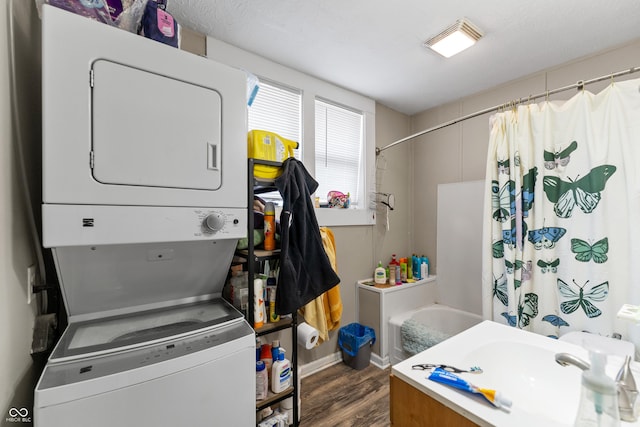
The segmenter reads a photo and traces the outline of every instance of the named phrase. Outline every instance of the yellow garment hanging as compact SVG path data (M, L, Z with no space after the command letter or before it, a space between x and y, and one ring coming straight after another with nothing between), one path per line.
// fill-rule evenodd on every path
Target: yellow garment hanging
M340 326L340 321L343 309L340 292L339 284L304 306L300 311L304 317L305 322L319 331L319 337L317 345L329 339L328 332L336 329ZM328 227L321 227L320 232L324 248L333 269L337 273L335 241L333 233Z

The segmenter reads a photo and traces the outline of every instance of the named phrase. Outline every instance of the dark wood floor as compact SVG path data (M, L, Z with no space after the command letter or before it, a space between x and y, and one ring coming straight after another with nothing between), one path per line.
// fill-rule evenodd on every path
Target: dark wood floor
M336 426L345 427L386 427L390 426L389 409L389 380L390 368L383 370L371 365L364 369L359 371L353 369L342 362L302 379L301 385L301 427L312 427Z

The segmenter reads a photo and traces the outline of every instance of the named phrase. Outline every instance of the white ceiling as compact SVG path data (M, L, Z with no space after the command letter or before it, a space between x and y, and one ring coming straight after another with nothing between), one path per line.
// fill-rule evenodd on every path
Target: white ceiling
M169 0L169 10L182 25L290 67L370 97L387 106L407 114L413 114L553 66L640 38L640 2L636 0L485 0L481 1L455 0L441 1L423 0ZM473 47L450 59L444 59L421 44L462 17L466 17L484 32L484 37Z

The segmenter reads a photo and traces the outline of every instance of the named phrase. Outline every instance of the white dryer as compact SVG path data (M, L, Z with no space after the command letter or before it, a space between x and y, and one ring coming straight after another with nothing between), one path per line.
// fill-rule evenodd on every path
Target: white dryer
M227 425L255 425L255 334L242 315L220 297L238 239L246 235L247 215L246 186L246 73L44 4L43 13L43 246L51 248L69 323L54 350L35 389L34 422L36 427Z

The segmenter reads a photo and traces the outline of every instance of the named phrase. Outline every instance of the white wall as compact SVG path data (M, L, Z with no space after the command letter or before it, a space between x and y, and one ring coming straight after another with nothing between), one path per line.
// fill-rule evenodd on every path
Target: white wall
M34 374L30 355L32 328L35 316L35 302L28 306L26 300L26 267L36 263L28 227L23 188L19 180L19 172L16 162L16 130L13 126L11 114L9 58L7 29L9 25L8 1L1 1L0 6L0 56L4 59L0 68L0 136L0 203L3 207L0 212L0 420L4 422L10 407L27 407L31 413ZM24 139L23 144L29 164L29 175L33 193L38 194L39 164L40 124L40 31L33 1L15 1L14 8L16 35L19 101L19 111L22 122L21 131Z
M433 271L437 274L436 240L436 200L438 184L484 179L489 136L489 113L422 136L409 143L413 161L413 196L414 204L413 217L414 251L429 255ZM578 81L591 79L640 65L640 40L596 55L558 66L462 99L415 115L411 117L411 134L450 120L514 100L572 84ZM587 86L587 90L596 93L610 83L608 81ZM550 97L552 99L569 99L576 91L568 91ZM640 78L640 72L618 79ZM395 172L402 173L398 167Z

